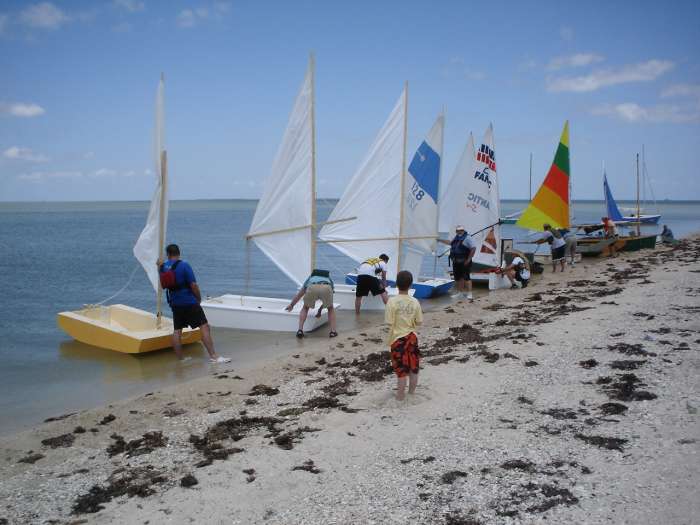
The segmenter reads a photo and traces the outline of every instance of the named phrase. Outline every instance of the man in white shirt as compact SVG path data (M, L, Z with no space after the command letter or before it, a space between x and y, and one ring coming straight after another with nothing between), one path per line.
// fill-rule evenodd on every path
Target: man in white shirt
M538 244L548 243L551 247L551 256L554 274L556 271L557 263L560 263L562 273L564 271L566 262L565 257L566 242L560 231L552 227L546 223L543 226L544 232L543 237L535 242Z
M521 288L527 287L530 277L530 271L525 260L521 257L516 255L513 259L511 263L500 271L508 278L511 283L511 289L518 289L517 281L521 283Z
M379 257L366 259L359 267L358 271L356 289L355 310L356 314L360 313L362 298L368 296L370 292L375 296L380 295L384 304L388 302L388 295L386 291L387 284L386 279L389 257L385 254L381 254Z

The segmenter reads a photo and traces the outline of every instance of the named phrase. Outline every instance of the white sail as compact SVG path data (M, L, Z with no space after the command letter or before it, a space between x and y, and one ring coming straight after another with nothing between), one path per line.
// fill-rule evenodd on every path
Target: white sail
M484 135L484 139L477 148L471 176L467 178L466 199L467 211L464 225L469 233L480 232L472 237L476 248L476 252L473 260L477 263L489 266L500 266L500 228L498 224L500 216L500 208L499 191L493 131L493 126L489 125Z
M164 133L164 81L162 76L157 89L155 118L154 141L155 172L157 183L151 202L146 224L133 249L133 253L144 269L155 291L158 291L159 281L157 263L162 251L161 241L166 235L168 207L167 183L161 164L161 155L165 148ZM163 216L161 233L161 206Z
M400 225L401 175L403 167L406 108L406 90L404 90L395 105L389 117L375 139L362 163L353 176L345 191L329 217L328 222L355 217L355 220L326 224L321 230L319 236L322 240L330 243L340 251L359 263L370 257L376 257L383 252L390 257L388 279L394 279L397 271Z
M401 230L404 240L402 244L401 270L409 270L416 280L419 277L423 256L435 251L438 228L438 199L443 145L444 123L444 115L439 115L426 138L419 146L407 170L404 188L403 223Z
M313 65L310 61L306 75L288 121L287 127L250 227L249 235L260 249L294 282L301 285L311 272L312 250L312 209L314 197L313 176Z
M467 185L469 177L473 175L472 170L475 158L474 137L470 132L468 141L457 164L451 177L447 183L441 185L441 191L439 201L439 231L445 233L454 233L456 226L467 222L469 210L466 206Z

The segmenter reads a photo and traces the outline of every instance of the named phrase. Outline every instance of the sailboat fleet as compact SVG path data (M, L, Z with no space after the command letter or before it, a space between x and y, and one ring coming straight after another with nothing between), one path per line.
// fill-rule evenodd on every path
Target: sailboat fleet
M426 256L437 256L437 239L440 233L452 232L458 223L470 233L476 249L472 269L472 280L488 282L490 290L511 285L497 270L503 265L507 249L512 249L512 239L502 239L499 188L493 125L489 125L477 148L471 133L452 175L443 183L442 175L445 115L441 112L407 164L408 92L407 84L327 220L319 223L317 215L314 60L312 55L246 238L257 246L295 285L300 286L316 267L318 243L326 243L359 264L383 252L389 256L387 276L389 294L395 294L394 281L399 270L407 269L416 277L412 292L416 298L429 298L447 293L455 281L445 276L422 277L422 263ZM156 315L123 305L88 306L79 311L58 313L58 324L75 339L96 346L129 353L150 351L170 346L172 321L162 316L162 296L156 263L163 252L168 214L167 158L163 136L163 81L161 77L156 104L155 156L158 179L145 227L134 247L134 251L156 293ZM288 299L231 294L207 298L201 305L212 327L296 332L300 305L287 312ZM569 228L569 158L567 121L551 167L540 189L517 220L517 226L541 231L544 222L559 228ZM356 273L349 272L345 283L335 285L334 307L348 310L354 306ZM311 331L327 322L327 312L307 317L303 330ZM362 306L366 309L383 309L381 297L367 297ZM183 343L199 341L199 330L184 330Z

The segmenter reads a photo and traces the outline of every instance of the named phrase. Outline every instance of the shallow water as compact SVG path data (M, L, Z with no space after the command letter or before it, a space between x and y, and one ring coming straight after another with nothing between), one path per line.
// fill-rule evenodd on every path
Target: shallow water
M102 202L98 203L0 203L0 285L5 294L0 313L0 327L3 336L0 345L0 433L8 433L60 413L86 408L156 389L209 373L210 367L201 358L186 366L178 365L169 350L135 357L89 347L71 340L56 327L55 313L103 300L123 287L137 263L130 252L146 218L147 202ZM168 241L180 244L184 258L192 264L204 294L245 293L274 296L292 296L296 287L251 243L244 241L256 201L176 201L171 204ZM284 334L218 330L214 333L219 353L232 357L236 368L293 352L298 343ZM700 204L664 202L658 204L663 220L679 237L700 230ZM154 293L143 272L139 269L130 285L115 301L152 311L155 307ZM338 282L355 264L329 246L319 245L318 265L328 267ZM340 332L381 323L381 313L366 314L358 321L350 311L339 315ZM602 202L580 202L573 207L577 222L598 221L603 212ZM446 257L435 263L433 258L425 258L423 269L424 275L443 275ZM503 215L523 209L525 201L504 201ZM513 226L504 226L503 237L524 238L524 232ZM324 220L335 201L319 203L319 219ZM203 350L197 344L187 351L204 356ZM327 337L323 328L311 337ZM448 299L432 303L434 308L445 304ZM657 232L655 226L644 231Z

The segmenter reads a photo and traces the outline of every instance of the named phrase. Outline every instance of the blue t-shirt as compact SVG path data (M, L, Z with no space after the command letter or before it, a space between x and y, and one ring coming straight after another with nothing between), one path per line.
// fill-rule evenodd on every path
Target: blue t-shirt
M334 291L334 284L331 278L329 277L320 276L316 275L312 275L306 280L302 286L305 289L314 284L329 284Z
M195 275L190 265L186 262L181 260L175 269L176 281L181 288L172 291L168 291L169 303L171 307L197 305L198 301L190 287L190 283L196 283ZM164 264L164 271L169 270L175 262L174 260L167 260Z

